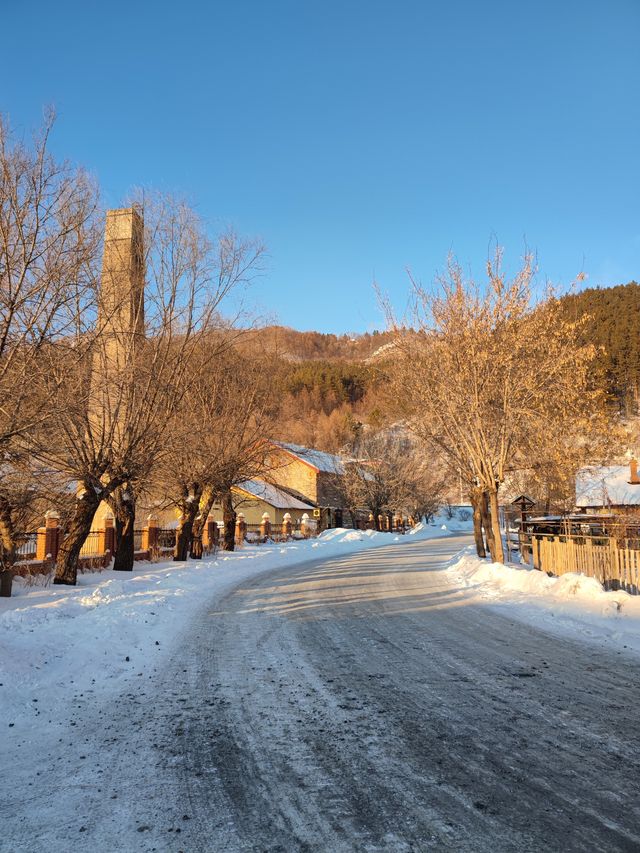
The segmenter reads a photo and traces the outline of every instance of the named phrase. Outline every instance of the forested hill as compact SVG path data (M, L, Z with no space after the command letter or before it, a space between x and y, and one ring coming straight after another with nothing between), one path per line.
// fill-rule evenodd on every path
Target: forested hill
M619 402L625 414L637 413L640 394L640 285L634 281L628 284L605 288L590 288L563 298L563 302L571 316L589 315L590 319L585 329L585 339L604 348L602 360L608 390Z
M297 331L286 327L272 326L258 331L257 338L260 346L277 355L280 401L279 438L335 452L347 444L362 423L377 423L383 417L382 386L376 366L390 354L391 332L374 332L361 335L339 335ZM603 289L592 288L561 298L569 317L590 315L584 331L585 340L603 348L601 359L602 374L598 371L597 381L603 381L625 415L638 414L640 398L640 284L632 283Z
M251 336L249 347L257 347L275 357L274 387L278 387L279 409L278 424L273 437L329 451L337 451L350 443L362 423L376 423L380 416L379 386L373 364L380 352L384 353L393 336L390 332L374 332L357 335L339 335L297 331L283 326L271 326L258 331Z

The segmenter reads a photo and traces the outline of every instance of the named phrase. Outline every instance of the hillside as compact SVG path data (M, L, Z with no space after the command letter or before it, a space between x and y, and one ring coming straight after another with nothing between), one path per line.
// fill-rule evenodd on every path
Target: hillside
M392 339L393 333L386 331L374 331L370 333L337 335L310 331L304 332L281 326L269 326L259 331L258 336L266 348L273 352L277 352L280 358L286 361L300 362L309 361L358 361L367 359Z
M637 414L640 400L640 284L633 282L608 288L588 288L578 293L566 296L562 300L570 316L579 317L587 314L590 318L585 328L584 340L602 348L600 362L606 387L625 415Z
M270 326L255 333L253 344L276 355L275 362L280 398L279 438L336 452L348 442L364 423L380 424L383 410L379 368L391 352L393 333L384 331L353 335L339 335L300 331L280 326ZM640 399L640 284L633 282L609 288L590 288L560 299L570 317L590 316L584 330L584 340L602 349L596 382L603 383L623 415L637 415Z

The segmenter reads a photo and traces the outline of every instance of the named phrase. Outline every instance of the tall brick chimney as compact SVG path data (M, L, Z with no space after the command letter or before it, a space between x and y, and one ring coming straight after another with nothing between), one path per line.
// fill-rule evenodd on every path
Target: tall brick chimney
M631 458L629 463L630 467L630 477L629 484L640 485L640 478L638 475L638 462L635 458Z
M107 333L119 335L144 332L144 272L143 249L143 220L137 208L107 210L99 309L101 313L101 320Z
M127 425L123 420L127 381L133 382L137 351L144 337L144 283L143 220L139 211L133 207L107 211L102 272L98 304L98 324L92 369L89 414L96 435L112 442L122 436Z

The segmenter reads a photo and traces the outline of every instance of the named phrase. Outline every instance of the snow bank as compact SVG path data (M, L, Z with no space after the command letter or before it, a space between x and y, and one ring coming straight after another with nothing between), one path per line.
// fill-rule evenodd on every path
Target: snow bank
M109 570L79 575L77 586L27 587L19 578L14 581L14 597L0 600L0 716L16 729L33 724L34 715L47 714L46 720L65 720L63 706L70 696L118 691L128 679L149 677L186 627L196 609L214 601L237 584L247 582L264 572L314 559L335 557L368 548L413 540L408 537L391 533L337 529L327 531L316 539L279 544L247 545L235 553L220 552L213 558L185 563L137 564L132 574ZM419 525L412 536L422 538L446 535L446 531L430 525Z
M531 568L493 563L476 557L474 547L469 547L455 558L448 570L453 581L496 606L509 608L510 615L556 633L583 637L615 644L640 653L640 596L633 596L623 591L606 591L598 581L577 573L570 573L557 577L550 577L545 573Z

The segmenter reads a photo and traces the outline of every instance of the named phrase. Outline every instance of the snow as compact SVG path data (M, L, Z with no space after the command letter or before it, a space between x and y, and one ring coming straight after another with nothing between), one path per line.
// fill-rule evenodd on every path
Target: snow
M275 508L286 509L300 509L304 510L313 509L313 505L302 501L294 497L288 493L277 487L264 481L252 480L248 480L238 484L237 488L254 497L261 499Z
M550 632L628 649L640 654L640 596L634 596L622 591L606 591L598 581L577 573L568 573L558 577L550 577L545 573L532 568L494 563L477 557L473 547L469 547L454 559L448 570L453 581L489 604L500 608L501 612Z
M2 663L0 703L2 719L18 728L33 725L33 698L46 697L47 719L64 721L69 690L116 693L128 679L153 672L185 629L196 609L207 604L234 586L271 570L323 557L329 558L373 547L432 538L470 531L470 519L464 518L439 516L432 525L420 524L405 534L340 529L328 530L316 539L275 544L249 545L233 553L221 552L209 559L184 563L137 563L132 575L108 570L79 575L77 586L30 587L16 577L13 598L0 599L0 652ZM572 573L555 579L535 570L495 564L476 558L468 548L448 569L452 580L490 604L506 608L517 618L574 634L605 637L640 651L640 598L623 592L605 592L597 581Z
M381 359L389 357L397 347L396 343L392 341L385 344L377 348L365 361L365 363L371 363Z
M600 507L630 505L640 505L640 484L630 484L630 465L611 465L613 466L590 467L579 469L576 478L576 506L581 507Z
M33 587L16 577L12 598L0 599L0 658L3 664L0 679L0 718L26 735L34 723L34 716L46 711L46 720L64 727L70 694L116 695L129 679L150 676L188 625L195 611L233 587L270 570L324 557L328 558L392 543L447 534L441 525L418 525L409 535L340 529L328 530L315 539L276 544L248 545L233 553L221 552L209 559L184 563L137 563L132 574L110 570L79 574L77 587L57 586Z
M345 470L343 460L340 456L317 450L289 443L274 442L275 445L285 450L297 458L315 467L318 471L333 474L344 474Z
M14 598L0 600L0 714L9 743L5 760L15 816L8 811L7 830L21 836L17 815L26 812L39 794L38 808L48 821L45 778L62 778L67 769L54 763L73 744L75 765L82 765L90 745L104 740L104 758L118 754L110 731L96 730L86 729L88 708L108 708L127 691L141 704L139 712L147 718L139 687L161 669L197 616L215 608L217 600L236 586L246 589L263 574L313 560L338 557L390 544L397 545L470 532L469 512L457 513L450 519L441 513L432 525L419 524L405 535L340 529L326 531L318 539L247 547L233 553L221 552L212 558L185 563L137 564L132 574L107 571L79 575L78 587L29 587L17 578ZM640 651L640 598L621 592L605 592L597 581L575 574L553 579L538 571L479 560L469 547L452 559L445 574L456 589L460 603L479 601L486 607L556 634ZM70 779L69 810L73 810L100 776L102 768ZM45 847L12 845L11 850L44 849L51 851L90 848L52 835ZM99 843L92 849L151 849L132 843L118 847ZM147 770L142 749L131 764ZM114 821L120 815L118 801L113 802ZM34 768L42 769L42 778L35 780ZM87 814L78 812L78 821L87 821ZM141 801L142 813L149 804Z

